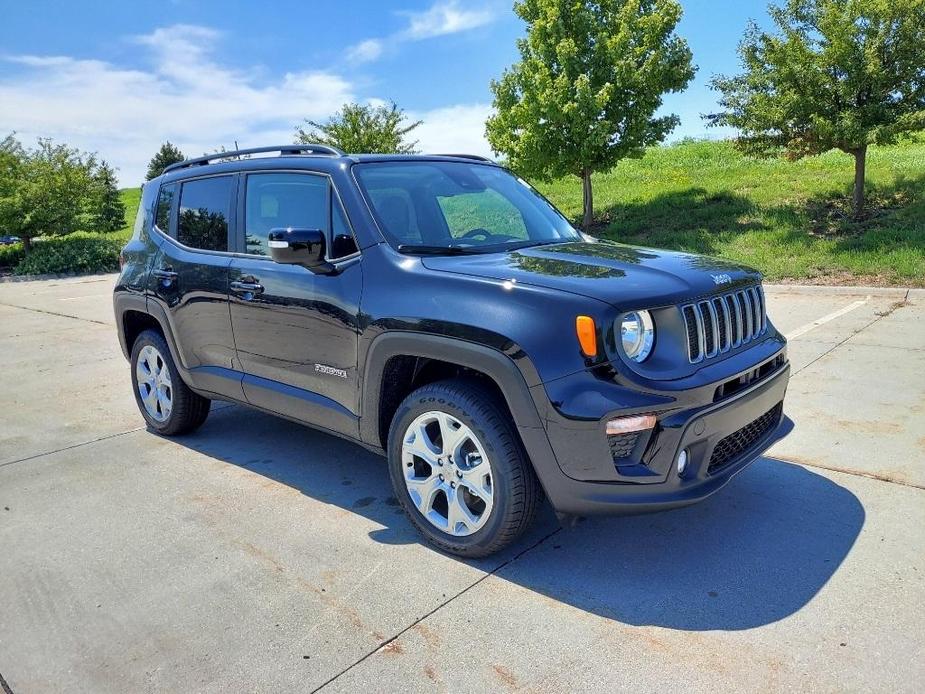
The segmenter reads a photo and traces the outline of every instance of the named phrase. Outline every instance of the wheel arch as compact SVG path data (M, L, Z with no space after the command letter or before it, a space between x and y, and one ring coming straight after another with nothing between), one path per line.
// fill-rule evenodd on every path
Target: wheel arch
M522 373L511 358L495 349L453 338L435 335L409 332L387 333L376 336L368 349L364 366L360 434L365 443L386 449L386 440L392 416L405 396L420 385L455 376L466 375L485 379L506 405L518 429L543 427L535 405Z

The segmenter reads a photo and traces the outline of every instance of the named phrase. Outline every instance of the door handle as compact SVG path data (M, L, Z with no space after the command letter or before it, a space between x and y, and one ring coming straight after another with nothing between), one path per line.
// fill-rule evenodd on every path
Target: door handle
M236 293L245 294L259 294L264 291L264 287L257 282L232 281L230 284L230 289Z

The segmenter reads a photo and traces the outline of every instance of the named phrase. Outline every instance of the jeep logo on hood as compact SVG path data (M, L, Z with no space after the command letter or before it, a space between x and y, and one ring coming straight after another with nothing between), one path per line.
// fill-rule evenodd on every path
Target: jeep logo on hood
M718 285L727 284L732 282L731 276L727 273L720 274L710 274L715 284Z

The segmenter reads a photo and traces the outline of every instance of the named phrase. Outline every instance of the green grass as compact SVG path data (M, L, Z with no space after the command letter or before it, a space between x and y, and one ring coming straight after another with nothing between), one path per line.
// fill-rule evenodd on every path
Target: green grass
M696 141L649 149L642 159L622 161L611 173L594 175L595 235L628 243L703 253L737 260L762 270L770 280L789 280L819 283L864 283L924 286L925 282L925 140L871 149L868 156L867 180L870 211L865 221L853 222L847 213L847 201L853 176L853 158L835 151L796 162L751 159L737 153L730 142ZM581 217L581 186L578 177L569 177L538 187L572 220Z
M125 224L121 229L111 232L80 231L66 236L36 239L31 253L26 257L21 244L0 247L0 270L10 270L19 275L81 273L93 273L114 271L118 269L118 254L131 235L135 217L140 200L140 188L122 189L119 193L125 206Z

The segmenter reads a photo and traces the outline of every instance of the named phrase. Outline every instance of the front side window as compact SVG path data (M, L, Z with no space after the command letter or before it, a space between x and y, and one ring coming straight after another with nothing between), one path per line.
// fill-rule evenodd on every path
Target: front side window
M356 251L356 246L328 177L309 174L277 173L248 174L246 186L245 209L245 252L249 254L268 256L267 238L270 231L279 228L297 228L318 229L324 232L328 240L328 258L335 259Z
M464 162L436 161L406 161L402 162L364 162L353 167L357 180L388 242L400 250L472 252L489 252L545 243L580 240L581 236L555 208L527 183L500 167Z
M228 251L228 230L231 208L232 191L234 179L230 176L219 176L189 181L182 184L177 235L177 240L188 247L214 251Z

